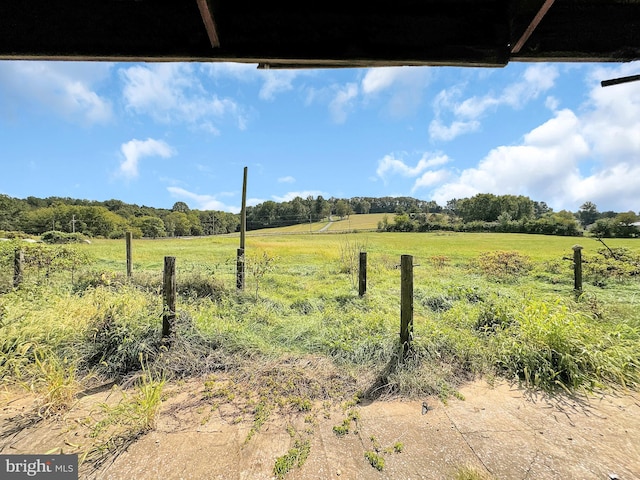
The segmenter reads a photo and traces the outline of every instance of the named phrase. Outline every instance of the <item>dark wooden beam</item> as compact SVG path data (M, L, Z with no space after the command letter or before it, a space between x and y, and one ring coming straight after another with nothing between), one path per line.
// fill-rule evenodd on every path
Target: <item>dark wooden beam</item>
M220 48L220 43L217 31L216 23L211 9L208 0L196 0L200 11L201 16L203 21L212 47L215 48Z
M516 54L520 52L520 51L539 24L549 10L553 4L555 0L545 0L543 4L528 26L523 34L520 38L511 49L511 54Z
M604 87L616 85L626 83L637 81L640 81L640 75L632 75L634 76L630 76L613 79L609 80L605 80L601 81L601 86Z

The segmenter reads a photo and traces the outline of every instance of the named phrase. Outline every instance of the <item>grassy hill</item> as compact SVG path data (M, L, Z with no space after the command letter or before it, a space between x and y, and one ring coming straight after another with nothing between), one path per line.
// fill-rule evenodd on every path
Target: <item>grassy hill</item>
M250 231L250 234L293 234L316 233L331 233L353 231L369 231L376 230L379 222L386 216L391 220L394 215L383 213L377 213L373 214L353 214L349 217L344 219L340 219L334 216L332 221L325 221L310 223L305 223L283 227L255 230Z

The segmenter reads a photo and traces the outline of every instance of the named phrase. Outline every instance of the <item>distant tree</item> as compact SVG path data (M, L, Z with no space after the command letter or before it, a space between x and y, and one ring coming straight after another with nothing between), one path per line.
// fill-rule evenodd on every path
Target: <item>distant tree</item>
M600 218L591 225L589 230L591 234L597 237L602 238L609 238L613 236L615 221L610 218Z
M0 193L0 230L11 231L18 231L21 227L20 223L22 214L27 206L19 200Z
M351 213L351 208L348 202L344 200L341 199L336 202L335 207L335 214L341 218L343 218L347 216Z
M622 237L627 238L632 237L638 235L640 231L633 223L638 222L638 216L632 211L628 211L617 215L614 220L614 235L617 237Z
M552 209L543 201L542 202L534 201L533 204L534 210L534 214L535 218L539 218L548 213L552 213Z
M175 212L188 213L190 210L188 206L185 202L180 201L173 204L172 211Z
M166 236L166 232L164 222L159 217L151 216L143 216L141 217L136 217L134 222L137 227L141 229L143 237L155 238L162 237Z
M446 213L450 215L457 216L458 214L458 207L460 200L455 198L452 199L447 201L444 209Z
M593 224L599 217L599 213L595 204L589 201L587 201L581 205L578 211L577 216L582 226L586 228L589 225Z
M315 199L314 210L314 216L316 220L320 220L324 218L329 216L331 212L331 204L320 195Z

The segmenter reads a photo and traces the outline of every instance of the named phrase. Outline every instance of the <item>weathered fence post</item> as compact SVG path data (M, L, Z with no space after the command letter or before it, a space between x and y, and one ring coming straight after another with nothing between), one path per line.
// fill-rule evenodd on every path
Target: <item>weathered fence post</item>
M247 176L248 168L244 166L243 180L241 213L240 230L240 247L237 251L237 269L236 286L238 291L243 291L245 287L245 247L246 225L246 206L247 184Z
M367 252L360 252L359 257L359 296L362 297L366 293L367 269Z
M581 250L584 248L580 245L574 245L572 248L574 252L574 290L576 294L580 294L582 291L582 259Z
M164 263L163 286L163 316L162 335L163 339L172 336L176 315L176 293L177 289L176 274L176 258L174 257L164 256Z
M403 356L407 355L410 348L413 335L413 256L409 255L401 255L401 317L400 340L403 350Z
M132 275L132 266L133 268L132 259L132 232L126 232L126 260L127 278L131 279Z
M13 285L15 289L22 283L23 277L24 252L21 248L16 247L14 254L14 266Z
M245 286L245 259L244 248L237 248L236 279L236 286L238 291L243 291Z

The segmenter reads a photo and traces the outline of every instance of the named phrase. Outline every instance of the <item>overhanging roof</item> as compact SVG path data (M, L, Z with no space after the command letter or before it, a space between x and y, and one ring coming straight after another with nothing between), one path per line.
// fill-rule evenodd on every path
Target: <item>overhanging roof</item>
M258 63L270 68L347 67L414 65L502 66L511 61L628 61L640 59L640 0L407 0L356 2L331 0L298 2L275 0L268 2L231 0L1 0L0 5L0 59L123 60L128 61L229 61Z

